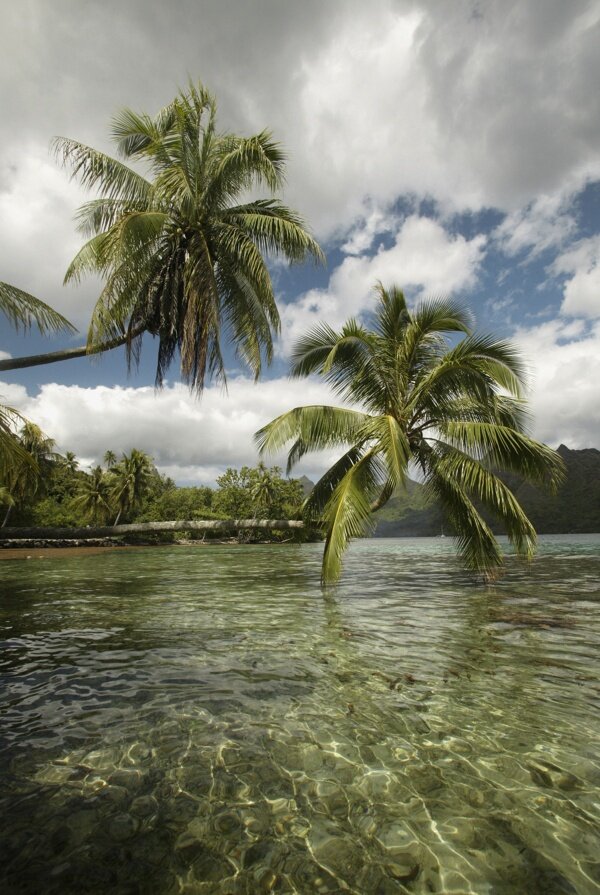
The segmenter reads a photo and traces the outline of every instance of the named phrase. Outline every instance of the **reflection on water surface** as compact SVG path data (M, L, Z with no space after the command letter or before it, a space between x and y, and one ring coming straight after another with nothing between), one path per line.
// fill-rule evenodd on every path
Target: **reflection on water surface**
M0 568L1 710L0 882L5 893L379 893L471 893L496 895L600 892L600 721L600 536L542 538L542 553L530 568L514 565L493 589L475 584L455 566L450 540L372 540L354 544L336 595L324 599L318 587L320 546L166 548L26 562L6 560Z

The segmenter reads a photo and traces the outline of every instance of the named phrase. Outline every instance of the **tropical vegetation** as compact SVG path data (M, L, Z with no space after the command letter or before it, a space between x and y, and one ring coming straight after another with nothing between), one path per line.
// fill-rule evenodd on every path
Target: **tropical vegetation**
M19 424L27 424L27 420L15 409L0 402L0 482L6 496L2 501L10 513L15 501L8 483L17 481L19 477L36 475L39 471L35 458L27 450L27 446L14 436ZM24 291L4 283L0 283L0 311L15 329L27 331L34 326L44 335L55 332L66 332L71 333L76 330L69 321L45 303ZM30 438L33 431L25 429L25 439Z
M105 451L104 466L98 465L85 472L72 452L61 455L54 450L54 443L30 423L17 437L25 455L33 461L32 467L17 480L6 481L0 477L0 502L7 524L18 527L79 528L89 525L98 526L128 523L180 520L218 520L234 518L296 518L304 497L299 481L283 477L278 467L267 468L263 463L256 468L228 469L218 478L216 488L205 486L178 487L173 480L159 473L150 456L136 448L118 458L112 450ZM275 540L286 535L259 530L238 532L239 540ZM32 440L31 433L37 433L37 440ZM166 540L171 536L160 536Z
M113 120L112 131L119 160L68 137L55 139L56 153L85 187L99 190L100 196L81 207L77 215L80 231L89 238L68 267L64 281L77 283L86 274L99 274L104 284L92 315L86 350L93 353L125 343L129 362L138 360L143 333L158 337L156 381L160 386L175 355L179 353L182 379L199 392L210 375L224 381L223 334L233 342L240 357L258 378L264 361L270 362L280 321L266 260L280 257L291 263L324 256L299 215L274 197L256 199L253 192L265 188L273 194L282 189L286 155L267 130L246 138L217 130L216 101L204 87L190 85L154 117L125 109ZM79 356L86 351L70 349L42 356L1 362L1 370ZM12 287L1 286L8 297Z
M309 406L293 408L261 429L256 436L261 453L278 452L289 443L288 472L307 452L343 446L345 452L317 483L304 505L305 518L321 523L326 535L322 571L323 583L335 582L340 573L343 554L351 538L364 535L373 527L373 514L405 485L411 467L419 471L428 493L436 497L457 536L460 553L468 567L488 575L503 562L501 548L479 508L484 507L500 520L519 556L531 557L536 541L535 529L497 470L516 473L526 482L556 490L563 476L563 465L557 453L527 435L527 413L523 399L526 377L522 360L511 343L473 332L471 317L459 303L442 299L423 301L411 312L400 288L377 285L378 302L371 329L351 318L339 332L324 323L311 330L293 349L291 376L301 377L316 373L326 380L338 396L354 406Z

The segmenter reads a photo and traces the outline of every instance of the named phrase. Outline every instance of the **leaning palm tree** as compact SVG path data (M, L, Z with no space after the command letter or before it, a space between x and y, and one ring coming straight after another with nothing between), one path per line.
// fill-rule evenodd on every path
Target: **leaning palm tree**
M490 336L472 334L470 316L460 305L448 300L426 300L411 312L400 289L377 286L379 298L372 330L350 319L338 333L324 323L311 331L294 347L292 375L298 377L319 373L341 398L361 408L317 406L298 407L273 420L255 435L261 452L276 452L292 441L287 470L309 451L345 446L345 452L319 481L305 503L306 517L320 520L326 534L322 573L323 583L334 581L340 574L342 556L350 539L365 534L372 525L372 515L405 483L410 463L419 467L429 494L437 498L457 533L460 552L469 567L487 574L503 561L499 545L479 509L481 504L500 519L519 555L531 556L535 545L536 532L512 493L498 475L499 469L517 473L530 483L557 488L562 476L562 462L556 453L526 434L527 417L522 398L525 380L523 364L513 346ZM465 336L451 348L444 334L461 332Z
M87 349L91 353L125 343L129 362L138 360L143 333L158 337L157 384L161 385L174 356L179 353L183 380L200 392L208 376L226 379L221 347L223 334L235 344L238 353L258 378L264 360L270 362L279 318L265 255L299 263L310 255L321 261L323 254L298 215L276 198L253 198L253 190L265 187L272 193L282 189L285 155L267 130L247 138L217 131L215 100L203 87L191 86L153 117L126 109L113 120L113 135L121 161L72 139L57 138L55 150L85 187L99 189L100 197L83 206L78 213L80 229L89 238L67 269L65 282L77 282L87 274L99 274L105 282L91 319ZM63 359L59 352L44 362Z

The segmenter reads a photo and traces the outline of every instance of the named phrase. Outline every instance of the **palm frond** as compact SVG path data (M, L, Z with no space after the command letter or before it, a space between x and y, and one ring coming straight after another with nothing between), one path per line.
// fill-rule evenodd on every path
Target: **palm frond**
M43 335L53 332L64 332L73 333L78 331L65 317L45 303L32 295L7 283L0 282L0 309L16 329L29 330L34 324Z
M369 332L354 319L350 319L344 326L341 332L337 333L324 322L313 328L295 344L292 350L290 376L295 377L302 377L314 372L320 373L332 387L335 393L346 399L359 403L376 403L384 386L372 361L377 344L373 334Z
M292 262L302 262L311 254L317 262L324 263L325 257L320 247L308 231L305 223L299 215L277 200L258 200L243 206L238 206L226 209L222 215L222 221L246 234L262 252L274 257L283 255Z
M440 501L446 516L456 530L459 552L467 568L486 574L502 565L503 559L500 548L492 532L463 488L437 464L432 464L426 483L427 492L434 498Z
M85 188L92 189L100 186L106 198L124 200L137 206L148 201L152 193L152 184L142 176L121 162L101 152L72 139L61 137L57 137L51 142L56 155L63 164L71 168L73 178L77 178Z
M257 432L254 437L260 454L275 453L283 449L290 441L294 441L288 464L288 474L293 465L307 452L324 449L349 443L354 440L364 428L368 418L365 414L350 409L319 405L311 405L303 407L298 407L278 417Z
M145 114L139 114L128 108L123 109L112 118L111 132L119 153L123 158L131 158L144 159L148 157L158 157L162 161L168 163L169 159L167 155L163 153L163 138L174 127L176 120L176 102L168 105L153 118Z
M266 184L269 189L274 191L282 187L284 180L284 166L286 157L280 145L272 139L271 133L265 130L249 138L237 137L229 137L221 140L219 157L212 171L211 181L205 195L207 203L211 206L225 207L230 204L232 198L254 186Z
M351 539L362 536L372 528L371 502L376 494L380 492L385 482L385 469L378 456L369 451L352 465L337 485L323 511L323 519L326 535L321 578L323 585L331 584L340 578L342 557Z
M6 405L0 404L0 483L6 486L10 484L13 471L20 466L24 464L35 466L35 462L29 453L25 450L16 433L17 424L23 424L27 421L16 409Z
M479 501L502 522L510 541L514 546L518 554L528 559L532 557L536 541L536 532L514 495L498 476L467 454L452 448L444 448L436 467L436 472L451 480L468 495Z
M564 463L558 454L547 446L514 429L494 422L480 421L450 421L440 426L440 430L450 443L472 456L485 460L490 466L516 473L524 477L527 481L542 485L556 491L564 479Z
M135 208L133 203L121 199L99 198L83 204L76 212L77 229L88 238L110 229L117 224L122 217L136 211L140 212L152 210L153 203L146 202Z
M391 414L382 415L369 417L362 430L365 440L374 441L373 451L384 459L386 471L386 493L391 489L391 493L405 482L411 455L410 443L405 430Z
M516 398L521 397L526 381L527 376L525 367L518 351L509 343L487 335L473 335L466 338L445 353L438 363L429 370L425 370L424 374L417 383L413 392L412 399L415 404L424 399L428 395L459 395L467 391L473 395L480 397L485 401L494 390L503 389Z

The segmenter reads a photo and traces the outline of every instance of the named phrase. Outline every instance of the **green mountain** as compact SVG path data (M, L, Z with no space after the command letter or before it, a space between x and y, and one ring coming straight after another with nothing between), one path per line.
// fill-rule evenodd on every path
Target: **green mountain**
M514 476L502 476L516 496L539 533L573 533L600 532L600 451L596 449L571 450L561 444L557 451L564 460L567 472L566 479L558 494L553 496L536 489ZM426 501L424 486L410 480L405 491L394 496L375 516L377 523L374 535L378 537L421 536L434 536L451 532L437 503ZM495 532L502 531L497 525L491 524Z
M441 509L435 502L429 502L426 497L425 488L420 484L408 479L404 488L393 496L383 508L373 515L376 522L375 537L435 536L442 534L444 521Z
M561 444L557 450L563 459L567 470L567 477L557 496L549 495L513 478L508 483L539 533L573 533L600 532L600 450L592 449L572 450Z

